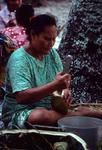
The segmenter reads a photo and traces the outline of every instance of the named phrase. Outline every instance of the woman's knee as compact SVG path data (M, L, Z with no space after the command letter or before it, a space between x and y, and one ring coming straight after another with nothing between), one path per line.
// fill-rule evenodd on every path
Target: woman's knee
M35 109L37 110L33 110L30 114L28 118L28 122L35 124L38 123L38 124L41 123L45 123L49 121L49 116L50 118L48 110L44 109Z

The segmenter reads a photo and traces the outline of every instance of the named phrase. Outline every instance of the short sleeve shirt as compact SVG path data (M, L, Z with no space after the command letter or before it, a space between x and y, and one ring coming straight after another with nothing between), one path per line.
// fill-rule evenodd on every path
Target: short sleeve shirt
M63 70L63 68L62 63L58 54L55 49L51 49L48 55L44 56L44 57L43 61L39 61L39 60L33 57L26 52L23 47L22 47L17 50L13 52L8 62L7 66L6 87L6 93L4 105L4 113L5 111L12 114L16 111L27 108L31 109L35 107L41 107L50 108L51 106L51 98L50 96L46 97L45 98L30 105L23 105L17 104L16 99L14 95L12 97L12 93L13 93L31 88L42 86L52 81L55 77L57 73Z

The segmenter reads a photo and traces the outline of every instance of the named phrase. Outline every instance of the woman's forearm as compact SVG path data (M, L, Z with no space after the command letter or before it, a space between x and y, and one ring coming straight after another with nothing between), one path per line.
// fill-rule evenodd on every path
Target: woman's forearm
M88 116L91 117L96 117L102 119L102 112L100 111L92 111L88 113Z
M16 98L18 103L23 103L27 104L28 103L32 103L38 101L43 98L49 95L53 92L58 88L58 84L57 81L54 80L54 81L47 84L43 86L29 89L19 92L16 94Z

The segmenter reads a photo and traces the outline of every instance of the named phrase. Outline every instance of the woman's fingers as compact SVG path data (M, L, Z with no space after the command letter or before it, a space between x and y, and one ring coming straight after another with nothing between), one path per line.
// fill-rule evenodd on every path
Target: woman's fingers
M69 105L72 103L72 99L71 90L67 89L64 89L63 92L63 97L65 102Z

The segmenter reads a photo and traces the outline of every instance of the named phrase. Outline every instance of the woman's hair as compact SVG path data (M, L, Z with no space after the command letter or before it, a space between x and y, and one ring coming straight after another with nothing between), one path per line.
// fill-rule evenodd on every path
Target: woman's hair
M33 35L38 35L45 30L45 27L49 26L53 26L53 25L57 26L55 17L53 15L49 14L40 14L42 15L37 15L37 16L32 18L30 24L30 28L28 28L27 33L30 41L30 37L31 33ZM30 32L30 36L29 34Z
M28 28L30 24L30 18L34 16L34 10L32 6L33 5L23 4L18 8L17 8L15 16L16 16L16 20L18 25L20 25L26 28Z

